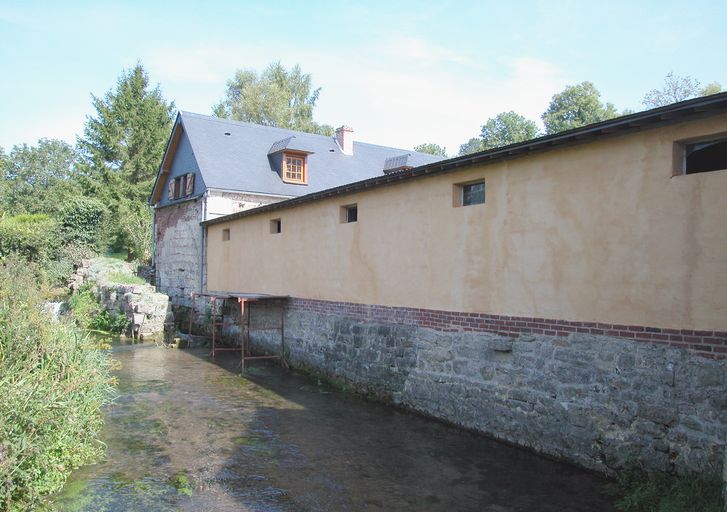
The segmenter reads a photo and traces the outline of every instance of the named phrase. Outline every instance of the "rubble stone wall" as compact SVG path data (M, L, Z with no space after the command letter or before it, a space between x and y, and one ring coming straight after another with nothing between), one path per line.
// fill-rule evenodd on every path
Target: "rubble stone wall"
M130 265L122 261L110 263L106 262L101 259L82 260L76 270L71 282L71 287L74 291L86 283L93 283L92 291L101 304L113 315L124 314L130 321L130 333L141 338L157 335L170 328L173 323L173 318L170 300L166 294L157 292L155 286L148 284L121 284L110 281L107 277L112 272L133 274Z
M200 290L200 273L202 238L201 215L201 200L193 200L157 209L155 213L155 252L154 259L156 279L156 285L159 291L168 295L171 299L174 305L189 306L191 292Z
M610 475L635 458L652 469L722 475L727 428L727 359L714 359L691 349L588 332L565 332L517 334L467 330L467 326L437 325L426 320L437 313L419 309L420 321L406 320L406 311L357 304L360 313L356 314L347 303L290 299L285 318L287 351L291 365L322 373L406 408ZM274 324L279 314L278 305L252 304L251 338L258 351L276 352L280 338L277 332L256 330L256 325Z

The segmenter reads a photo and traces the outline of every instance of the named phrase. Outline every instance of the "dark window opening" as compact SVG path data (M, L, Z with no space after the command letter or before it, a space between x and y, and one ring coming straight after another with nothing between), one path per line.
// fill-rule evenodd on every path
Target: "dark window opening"
M684 174L692 174L727 169L727 139L716 140L694 143L685 145L684 164Z
M341 210L341 223L348 223L357 222L357 204L343 206Z
M229 241L230 239L230 229L223 229L222 232L222 240L225 241Z
M485 183L483 182L474 183L462 185L462 206L472 205L485 203Z
M273 234L281 233L281 219L274 219L270 221L270 233Z
M175 178L169 182L168 200L174 200L193 195L194 191L194 173L188 173Z

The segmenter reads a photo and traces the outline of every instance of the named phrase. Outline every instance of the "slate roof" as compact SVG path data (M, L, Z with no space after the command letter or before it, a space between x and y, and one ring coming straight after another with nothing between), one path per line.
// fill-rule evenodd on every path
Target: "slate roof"
M727 115L727 92L688 100L624 116L574 129L476 153L440 161L375 177L306 195L215 218L202 222L203 226L227 222L239 218L260 214L343 195L436 175L452 172L477 165L486 165L520 157L534 155L563 147L569 147L664 126L703 118L716 115Z
M300 132L180 111L178 119L187 135L205 184L209 188L244 191L279 195L298 196L311 193L381 175L387 158L407 153L416 161L415 165L422 165L439 161L442 157L354 141L352 155L344 155L333 137ZM277 152L284 148L308 151L308 185L287 184L282 181L269 154L274 148Z

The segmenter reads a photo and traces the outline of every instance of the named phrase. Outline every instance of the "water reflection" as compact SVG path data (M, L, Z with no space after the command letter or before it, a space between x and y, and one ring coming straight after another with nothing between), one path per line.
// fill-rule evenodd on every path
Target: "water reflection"
M237 359L230 353L218 358L218 365L211 364L203 351L167 350L148 344L119 346L113 350L122 367L118 371L120 395L107 414L107 423L103 436L108 446L106 461L75 471L57 502L59 510L78 511L217 510L221 511L374 510L583 511L611 511L610 503L599 493L604 482L591 474L456 429L339 392L273 366L254 366L246 379L237 375Z

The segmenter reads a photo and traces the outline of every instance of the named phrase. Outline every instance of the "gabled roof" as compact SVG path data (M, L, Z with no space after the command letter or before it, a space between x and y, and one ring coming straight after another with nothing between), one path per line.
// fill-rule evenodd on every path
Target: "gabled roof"
M442 174L477 165L483 165L540 153L563 147L573 146L682 122L718 115L727 114L727 92L693 99L624 116L559 133L472 154L453 158L391 173L282 201L204 221L203 226L227 222L235 219L299 205L341 195L362 191L429 176Z
M344 155L333 137L306 133L180 111L177 118L150 200L152 204L159 200L164 181L173 159L180 131L184 131L188 138L205 184L207 188L239 191L286 196L299 196L382 175L386 158L407 153L406 150L353 141L353 155ZM287 149L308 153L308 185L297 185L282 182L271 155ZM408 151L419 165L440 161L441 157Z

